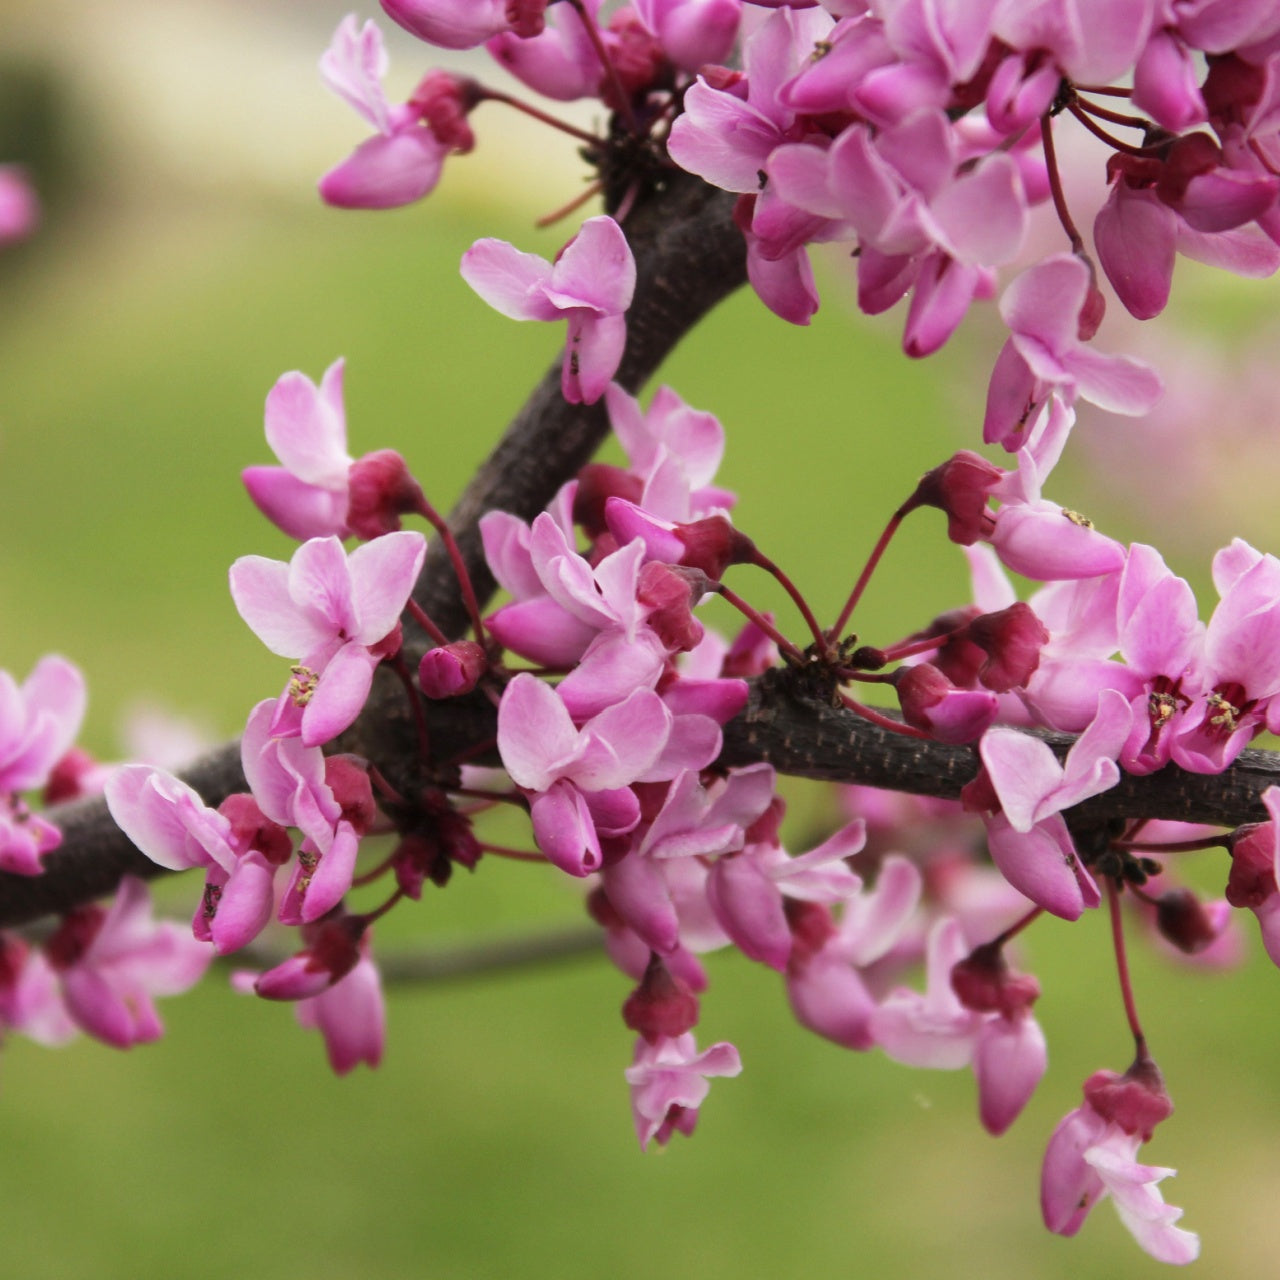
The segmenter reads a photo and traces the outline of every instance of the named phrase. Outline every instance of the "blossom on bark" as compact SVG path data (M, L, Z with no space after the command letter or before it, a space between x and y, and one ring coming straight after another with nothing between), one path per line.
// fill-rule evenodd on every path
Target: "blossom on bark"
M416 530L389 534L359 547L348 556L337 537L314 538L300 546L288 565L259 556L240 557L230 568L231 593L242 618L274 654L300 659L278 704L272 732L278 735L300 735L305 746L314 747L329 741L353 723L368 696L374 669L383 657L399 648L397 628L425 555L425 539Z
M601 215L586 220L575 237L560 252L553 264L534 254L520 252L507 242L491 238L479 240L462 256L461 275L486 303L510 318L520 320L567 320L568 332L562 371L562 392L569 403L594 403L603 393L620 365L626 340L625 313L632 301L635 285L635 262L623 231L611 217Z

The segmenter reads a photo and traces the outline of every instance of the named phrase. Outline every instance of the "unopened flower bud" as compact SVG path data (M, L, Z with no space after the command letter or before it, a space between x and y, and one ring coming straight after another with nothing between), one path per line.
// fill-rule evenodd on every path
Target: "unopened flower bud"
M1144 1141L1148 1141L1156 1126L1171 1114L1174 1108L1164 1085L1160 1071L1150 1059L1144 1058L1137 1062L1123 1075L1107 1070L1096 1071L1085 1083L1083 1089L1086 1102L1105 1120L1116 1125L1128 1134L1141 1134Z
M679 652L693 649L703 638L704 630L700 622L693 617L692 610L709 585L704 574L699 570L652 561L642 567L638 580L637 601L649 609L647 623L657 634L668 649Z
M671 974L657 953L653 953L642 981L623 1004L622 1012L625 1025L644 1037L651 1045L664 1037L673 1038L689 1031L697 1024L699 1009L698 999L683 981Z
M1167 891L1157 900L1156 923L1160 934L1181 951L1193 955L1205 950L1220 936L1221 928L1197 896L1190 890L1183 888Z
M951 986L958 999L967 1008L980 1013L997 1012L1008 1018L1029 1008L1040 995L1039 983L1033 976L1014 973L1010 971L1000 948L989 945L979 947L953 967L951 974Z
M488 669L488 661L483 647L474 641L460 640L428 651L422 658L419 668L419 682L425 696L431 699L442 699L459 696L471 692Z
M994 518L987 505L991 489L1004 475L1003 471L979 455L963 449L946 462L926 473L921 479L909 505L929 505L940 509L947 515L949 540L961 545L970 545L988 536L994 527Z
M977 740L994 720L998 712L998 700L994 694L984 690L959 690L935 667L926 662L913 666L900 668L894 675L894 684L906 723L927 732L938 741L946 743L963 743Z
M1225 893L1226 900L1234 907L1254 909L1275 894L1278 888L1275 872L1275 849L1276 835L1273 822L1238 828L1231 841L1232 864Z
M286 829L265 816L254 797L248 793L236 793L226 798L217 809L231 824L233 845L239 848L258 851L272 866L282 866L291 858L293 851L293 840Z
M377 812L368 770L349 756L335 755L325 759L325 780L342 810L342 819L349 822L359 837L367 834L376 820Z
M264 973L254 983L254 991L263 998L289 1001L308 998L317 995L347 975L360 959L360 941L365 929L365 921L358 917L344 916L304 927L303 935L308 943L307 948Z
M421 80L410 99L410 103L440 142L461 155L474 149L475 137L466 116L482 99L481 85L473 79L435 68Z
M998 694L1025 686L1038 667L1041 649L1049 641L1049 632L1028 604L1017 602L1005 609L981 615L970 622L967 633L970 640L989 656L977 675L982 684Z
M403 458L395 450L385 449L366 454L351 465L348 478L349 498L347 525L356 536L367 541L401 528L400 516L421 509L425 501L421 488L411 475Z
M643 483L640 477L620 467L602 463L590 463L579 472L573 504L573 519L594 542L606 531L605 504L610 497L617 497L638 505L643 495Z

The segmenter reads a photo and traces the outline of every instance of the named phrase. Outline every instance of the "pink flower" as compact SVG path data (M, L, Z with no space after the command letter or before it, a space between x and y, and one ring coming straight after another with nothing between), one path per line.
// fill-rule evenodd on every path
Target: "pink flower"
M0 246L20 240L31 234L38 224L40 213L39 204L33 188L24 170L17 165L0 165Z
M1132 358L1109 355L1089 348L1081 338L1081 327L1091 336L1082 316L1091 298L1089 269L1079 258L1061 253L1026 270L1006 289L1000 304L1001 315L1012 334L999 355L990 382L983 440L1003 443L1011 452L1019 448L1018 430L1055 389L1068 404L1081 397L1117 414L1142 415L1156 403L1163 388L1152 370Z
M296 1017L301 1027L319 1030L323 1036L330 1064L336 1074L345 1075L362 1062L373 1068L380 1064L385 1043L385 1006L378 969L370 954L367 935L361 940L361 957L349 972L317 995L299 1000L295 1006Z
M1048 1143L1042 1172L1041 1201L1045 1224L1050 1230L1066 1236L1074 1235L1095 1203L1110 1194L1122 1221L1143 1249L1159 1261L1178 1264L1194 1261L1199 1252L1198 1236L1174 1225L1183 1211L1165 1204L1154 1185L1175 1170L1142 1165L1136 1162L1136 1151L1173 1109L1153 1063L1140 1060L1123 1077L1109 1071L1097 1071L1084 1085L1085 1102L1061 1121Z
M218 954L233 952L253 940L268 923L273 909L276 871L292 852L292 842L283 828L267 820L249 795L232 797L218 810L209 809L189 786L162 770L146 765L125 765L110 776L104 790L111 816L140 851L159 865L175 871L200 866L207 870L205 891L193 922L193 934L202 941L212 941Z
M127 875L121 882L115 901L107 911L96 905L72 911L45 945L46 955L58 975L67 1012L84 1031L120 1049L158 1039L164 1030L154 1006L153 997L183 993L198 981L213 958L213 949L173 924L152 922L149 892L143 882Z
M338 27L331 45L321 60L321 73L327 85L379 131L360 145L348 159L324 175L318 187L325 202L343 208L390 208L409 203L427 195L438 182L445 157L456 147L422 124L422 110L415 101L393 108L388 105L380 83L388 64L380 32L371 21L358 30L355 15L348 15Z
M368 695L374 670L386 652L399 647L394 634L425 556L425 539L415 531L401 531L380 537L347 555L337 537L311 539L298 548L288 565L255 555L239 558L230 569L230 592L243 619L273 653L301 659L279 704L272 731L277 734L300 734L305 745L318 747L353 724Z
M586 220L575 237L561 251L553 265L536 255L520 252L507 242L488 238L476 242L462 257L461 270L464 279L487 303L509 318L521 320L568 320L568 336L562 372L562 392L570 403L594 403L603 393L621 363L626 337L625 312L631 303L635 285L635 263L623 232L611 217L599 216Z
M735 1076L741 1072L741 1061L735 1046L721 1041L699 1054L691 1032L673 1038L661 1037L653 1044L642 1038L637 1040L633 1065L626 1069L625 1076L631 1088L632 1111L637 1135L643 1150L654 1140L664 1146L676 1130L689 1136L695 1128L699 1108L709 1091L708 1077Z
M287 534L299 540L330 535L347 537L349 470L353 460L346 452L346 426L343 402L344 360L338 359L326 370L319 388L306 376L296 371L281 375L267 396L265 412L266 439L282 466L248 466L241 475L251 498L262 513Z

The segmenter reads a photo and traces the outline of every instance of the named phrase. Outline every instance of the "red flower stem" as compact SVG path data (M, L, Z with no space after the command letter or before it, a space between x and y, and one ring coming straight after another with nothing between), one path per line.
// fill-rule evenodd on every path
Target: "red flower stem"
M545 856L540 853L480 842L479 847L483 852L507 859L529 862L547 863Z
M938 648L963 632L966 628L962 626L951 631L934 636L912 641L906 640L881 650L886 663L912 656Z
M407 692L418 736L421 756L424 762L431 761L430 739L421 698L417 687L401 655L397 654L388 664L400 679Z
M1223 835L1216 835L1167 843L1130 840L1117 840L1112 842L1112 847L1129 852L1172 853L1197 851L1217 847L1229 848L1229 841Z
M399 888L380 906L362 916L365 929L390 911L404 896L404 890Z
M403 805L407 803L406 799L390 783L376 766L366 761L366 770L373 785L383 797L395 804Z
M437 645L443 646L449 643L448 637L444 633L414 600L410 598L406 606L407 610Z
M464 604L478 643L484 645L485 633L479 606L465 561L452 532L447 523L424 497L418 509L420 514L431 524L443 541L456 575Z
M386 858L371 870L353 878L352 883L353 888L366 886L379 878L391 868L394 862L394 854Z
M724 584L714 584L714 590L730 604L737 609L778 645L780 651L796 664L802 665L806 662L804 656L798 648L777 630L773 623Z
M1153 148L1135 146L1119 140L1102 128L1076 103L1069 103L1067 109L1083 126L1110 147L1121 153L1141 158L1152 156Z
M860 703L845 694L841 694L841 701L846 707L876 725L901 735L930 740L930 736L926 731L915 728Z
M603 183L597 180L591 183L582 193L555 210L538 218L534 225L541 229L552 225L572 213L600 193L603 189Z
M889 542L904 518L913 508L911 504L904 504L892 516L882 532L834 625L827 634L834 639L838 639L844 630L871 576L878 564Z
M1143 1061L1148 1056L1145 1038L1139 1019L1133 994L1125 946L1118 889L1113 877L1106 880L1108 896L1112 938L1121 990L1127 1020L1135 1042L1135 1058Z
M786 573L768 557L753 547L750 563L768 572L778 581L796 606L809 628L820 651L826 649L828 640L806 600Z
M1077 92L1082 93L1128 98L1132 97L1132 89L1127 87L1091 85L1077 84L1073 86Z
M1116 112L1093 103L1077 100L1075 105L1090 116L1123 126L1148 130L1152 128L1152 122L1142 117Z
M507 94L481 86L478 92L478 101L489 101L501 103L511 107L549 126L567 134L595 148L602 146L602 139L548 114L531 105Z
M1000 949L1037 919L1045 910L1041 907L1035 907L1025 915L987 944L988 947L996 950Z
M639 137L641 132L631 104L630 98L624 89L613 61L604 45L602 38L594 20L587 11L581 0L568 0L569 4L578 14L617 98L619 111L629 132L635 137Z
M1056 153L1052 138L1052 126L1050 117L1047 113L1041 120L1041 139L1053 202L1060 222L1070 241L1073 253L1082 258L1086 257L1083 239L1075 225L1068 210L1056 158Z

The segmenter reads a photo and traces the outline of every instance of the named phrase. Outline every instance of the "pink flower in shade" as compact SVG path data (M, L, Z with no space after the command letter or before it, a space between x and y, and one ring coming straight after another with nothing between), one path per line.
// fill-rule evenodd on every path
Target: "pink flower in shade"
M517 675L504 690L498 713L498 747L505 767L519 787L532 794L531 811L536 842L549 859L572 875L585 875L600 868L600 833L626 835L640 820L639 804L629 787L632 782L651 779L671 735L673 718L657 694L643 687L576 728L564 703L552 687L528 673Z
M1280 692L1280 560L1258 552L1239 538L1213 558L1213 578L1221 598L1206 627L1196 675L1203 697L1183 716L1174 733L1171 748L1173 762L1195 772L1221 772L1263 728L1280 726L1276 697Z
M876 1043L894 1060L913 1066L946 1069L973 1068L979 1089L979 1113L985 1127L995 1135L1004 1132L1023 1109L1043 1074L1047 1061L1046 1041L1028 1006L1039 990L1033 982L1013 999L973 999L973 983L961 987L955 979L969 952L959 920L943 916L930 931L927 949L927 986L923 995L901 987L888 995L871 1016L870 1029Z
M631 303L635 285L635 262L623 231L611 217L599 216L586 220L575 237L561 251L553 265L539 256L520 252L507 242L489 238L478 241L462 256L461 275L487 303L509 318L521 320L568 320L568 335L562 371L562 392L570 403L594 403L603 393L621 363L626 337L625 312Z
M1240 828L1233 835L1231 845L1232 863L1225 897L1232 907L1252 909L1258 921L1265 949L1274 963L1280 965L1280 834L1280 787L1270 786L1263 792L1262 800L1272 819L1265 823Z
M720 857L713 865L706 881L707 898L720 926L743 953L782 972L786 970L793 944L784 904L785 899L829 903L844 901L858 892L862 883L843 860L859 852L865 843L865 823L859 819L847 825L809 853L793 858L774 840L751 842L740 852Z
M11 1030L25 1035L39 1043L51 1047L66 1043L77 1034L78 1028L68 1013L60 993L56 974L43 953L15 935L0 933L0 1035Z
M242 765L254 796L267 818L283 827L296 827L304 834L297 861L280 904L279 918L285 924L308 924L329 913L350 889L361 837L368 828L374 812L367 774L342 757L326 758L318 747L306 747L300 739L271 737L272 703L264 700L251 712L241 743Z
M374 1069L380 1064L385 1044L385 1006L379 973L370 953L368 935L361 939L360 958L352 969L336 982L317 995L299 1000L295 1006L295 1014L301 1027L320 1030L331 1067L337 1075L345 1075L362 1062Z
M143 882L126 875L109 910L93 905L72 911L45 945L45 953L59 979L66 1010L83 1031L119 1049L158 1039L164 1030L154 1006L153 997L184 993L200 979L214 955L212 947L193 938L188 931L170 923L153 923L149 893Z
M741 0L636 0L635 7L641 22L659 42L670 61L683 70L695 73L705 64L723 62L734 44L742 14Z
M105 797L113 818L138 849L159 865L175 871L201 866L207 871L205 891L193 921L194 937L212 942L219 955L232 952L252 941L268 923L274 906L275 874L293 851L288 833L265 817L249 795L233 796L218 811L207 807L193 789L161 769L143 765L125 765L112 774L105 785Z
M13 165L0 165L0 246L23 239L34 231L39 221L39 203L25 171L21 167Z
M57 762L73 744L83 717L86 699L83 676L74 665L57 655L42 657L20 688L6 671L0 670L0 794L27 791L43 787Z
M1089 319L1093 296L1087 264L1070 254L1059 254L1034 265L1015 279L1001 296L1000 313L1011 333L996 362L990 382L984 426L984 441L1001 443L1011 452L1021 447L1020 428L1054 390L1069 404L1080 396L1115 414L1142 415L1156 403L1162 390L1158 377L1148 367L1129 357L1109 355L1089 348L1081 336L1091 337L1097 321Z
M347 441L343 396L344 361L339 359L327 368L319 387L297 370L283 375L268 394L265 411L266 439L282 466L250 466L241 473L250 498L262 513L288 535L299 540L333 535L343 539L348 535L349 470L353 460L346 451Z
M513 7L509 0L381 0L384 11L402 27L430 44L449 49L467 49L476 47L498 33L512 28L509 14ZM535 13L539 19L546 6L546 0L538 4L525 3L514 6L518 11L532 10L517 29L521 35L531 35L541 28L541 21L533 22Z
M1105 690L1099 695L1097 715L1061 764L1045 742L1017 730L996 725L985 734L979 748L988 779L1002 811L986 818L990 853L997 866L1014 887L1053 914L1072 921L1101 900L1095 881L1076 854L1060 811L1115 786L1121 773L1116 762L1130 731L1133 716L1127 699L1115 690Z
M1075 420L1074 411L1056 394L1050 395L1027 429L1018 426L1018 466L989 489L1002 503L987 539L1006 568L1037 580L1052 580L1088 578L1120 570L1125 562L1124 546L1098 532L1090 520L1041 497L1042 486L1058 460ZM1013 439L1005 440L1005 448L1014 448Z
M22 875L40 875L43 855L60 845L61 834L56 827L27 808L16 793L46 787L58 764L72 747L83 717L85 702L84 680L78 669L61 657L51 655L41 659L20 688L8 672L0 670L0 869Z
M321 177L319 192L327 204L347 208L390 208L410 203L427 195L438 182L445 157L456 147L422 124L422 109L415 101L391 108L380 85L388 64L380 32L371 21L358 28L354 15L348 15L341 23L319 66L325 83L379 131L342 163Z
M528 21L515 23L492 36L486 43L487 50L497 63L533 90L556 101L571 101L599 93L604 73L596 47L581 17L567 4L555 4L544 23L545 0L508 0L508 13L528 17ZM587 13L598 29L601 0L583 0ZM607 47L612 43L611 33L602 32Z
M700 1106L709 1092L709 1077L736 1076L741 1072L741 1061L735 1046L721 1041L699 1054L692 1032L675 1037L661 1037L653 1044L642 1038L637 1040L633 1064L624 1072L631 1091L632 1110L637 1136L643 1150L652 1140L664 1146L675 1132L691 1135L696 1125Z
M374 669L385 655L398 649L398 625L425 556L425 539L417 531L401 531L380 537L347 555L337 537L311 539L298 548L288 565L259 556L240 557L230 568L230 592L243 619L271 651L286 657L301 656L291 681L279 701L271 732L280 735L300 735L306 746L319 746L351 726L368 696Z
M827 907L816 904L796 904L787 912L793 937L787 968L787 992L796 1019L806 1028L848 1048L865 1052L875 1043L870 1023L877 1005L862 972L889 954L901 941L919 903L923 880L917 867L903 857L891 854L883 860L874 888L846 897L838 925Z
M1123 1223L1144 1250L1159 1261L1181 1265L1195 1260L1199 1252L1198 1236L1175 1225L1183 1210L1164 1204L1155 1184L1175 1171L1136 1163L1137 1150L1173 1108L1154 1065L1149 1060L1137 1063L1123 1077L1108 1071L1097 1071L1084 1085L1084 1104L1062 1119L1049 1141L1042 1170L1041 1203L1045 1226L1064 1237L1076 1234L1095 1202L1110 1194Z

